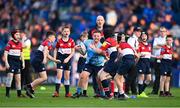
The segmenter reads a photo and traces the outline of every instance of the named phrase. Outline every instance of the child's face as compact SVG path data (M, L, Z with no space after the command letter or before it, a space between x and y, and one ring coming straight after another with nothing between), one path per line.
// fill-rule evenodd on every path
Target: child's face
M146 42L147 40L147 35L146 34L142 34L141 37L143 42Z
M69 37L70 33L70 29L68 28L64 28L63 32L62 30L62 35L65 37Z
M166 41L167 45L172 45L173 41L173 38L167 38Z
M101 33L93 33L93 39L96 43L100 41L101 37Z
M17 41L19 41L21 37L21 34L18 32L14 34L14 38L15 37Z
M121 37L121 41L119 42L126 42L125 37L123 34Z
M55 35L50 35L49 37L51 42L54 42L56 38L55 39Z
M83 41L87 40L89 38L86 36L81 36L80 40Z

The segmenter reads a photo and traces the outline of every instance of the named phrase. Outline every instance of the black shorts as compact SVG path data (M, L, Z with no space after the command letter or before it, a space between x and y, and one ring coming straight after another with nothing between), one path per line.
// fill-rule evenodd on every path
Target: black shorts
M172 61L171 60L167 60L163 59L161 60L160 69L161 75L170 76L171 76L172 72Z
M34 51L32 51L31 56L30 62L35 71L35 72L39 73L45 71L46 71L45 67L45 63L44 65L43 62L44 57L43 52L36 50Z
M118 66L117 74L118 73L120 75L124 75L128 73L135 64L135 59L133 55L125 55L124 57L123 55L122 61L119 61Z
M20 59L20 57L19 57L8 55L8 61L10 68L8 70L9 73L20 74L21 73L22 65L22 61Z
M95 74L93 75L97 75L97 73L104 67L102 66L96 66L89 64L85 64L85 66L83 70L84 71L86 71L90 73L90 75Z
M58 52L57 57L57 59L61 61L61 63L57 63L57 69L70 70L71 66L71 58L68 63L63 63L65 59L70 55L68 54L62 54Z
M140 58L136 66L136 69L139 74L151 74L150 61L150 59L146 58Z
M113 77L114 77L118 68L118 62L115 62L115 61L117 57L118 52L117 54L117 52L113 52L110 56L110 58L105 64L103 70L104 71L108 73Z
M82 72L85 66L86 58L80 57L78 61L77 72L80 73Z

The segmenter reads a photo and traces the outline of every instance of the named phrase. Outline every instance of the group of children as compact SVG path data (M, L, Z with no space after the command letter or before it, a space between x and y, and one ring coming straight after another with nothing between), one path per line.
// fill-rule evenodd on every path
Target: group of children
M124 91L124 84L125 80L124 76L127 75L133 66L136 65L136 69L138 73L138 93L137 97L149 97L144 93L145 89L149 84L151 80L150 59L153 55L151 54L152 50L152 45L148 43L148 34L145 32L141 32L138 50L134 50L131 45L127 43L129 36L123 33L116 33L110 32L105 40L101 44L102 35L101 31L95 29L92 33L92 39L83 40L81 45L76 45L73 39L69 37L70 33L70 28L66 26L62 28L62 37L57 41L56 46L54 50L54 58L49 53L56 38L55 33L51 31L47 32L46 36L46 40L41 43L37 50L31 52L31 63L36 73L37 71L40 76L31 83L24 86L25 91L27 96L34 99L34 91L37 86L47 80L47 75L45 65L49 59L56 63L57 71L57 75L55 81L55 91L52 97L59 97L59 93L61 85L61 81L63 73L64 72L65 97L70 97L75 98L83 96L83 97L87 97L87 90L89 77L92 75L95 76L95 80L92 81L99 86L94 87L94 91L98 90L102 92L101 97L107 99L111 99L114 97L118 99L123 99L128 98ZM17 30L12 32L12 40L9 41L7 46L5 50L5 60L6 66L8 70L6 86L6 96L9 97L11 84L12 83L13 75L15 75L16 81L16 85L18 97L24 97L21 92L20 76L20 72L21 68L24 68L24 62L22 54L22 44L20 40L20 31ZM160 96L171 96L171 93L169 92L170 84L171 69L172 55L172 47L173 37L169 35L166 38L166 44L162 46L161 51L161 56L157 57L161 60L161 71L160 92ZM76 51L80 51L81 57L85 58L85 61L80 72L77 90L72 96L70 90L70 78L71 60L74 55ZM115 91L109 86L111 81L114 81L114 85L117 86L117 90ZM84 48L81 48L83 44Z

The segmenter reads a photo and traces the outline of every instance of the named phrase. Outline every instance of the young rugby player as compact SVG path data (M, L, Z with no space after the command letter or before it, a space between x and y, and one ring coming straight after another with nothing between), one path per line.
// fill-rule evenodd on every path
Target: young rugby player
M30 97L30 98L34 98L35 97L34 94L34 89L40 84L47 80L47 75L45 67L46 62L47 64L48 59L49 59L55 62L60 62L60 60L57 60L52 57L49 53L49 52L52 48L52 45L55 40L55 33L51 31L47 32L46 35L47 39L44 41L42 43L36 51L32 52L31 57L31 64L33 67L36 73L37 71L39 75L39 78L35 79L32 83L25 85L24 89L26 90L26 95Z

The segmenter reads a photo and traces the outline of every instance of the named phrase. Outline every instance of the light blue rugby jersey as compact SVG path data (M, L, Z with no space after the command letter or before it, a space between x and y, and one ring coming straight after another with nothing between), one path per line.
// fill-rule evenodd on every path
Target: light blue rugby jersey
M93 50L90 48L90 44L93 43L94 40L90 39L89 39L85 41L84 44L86 46L87 56L86 60L86 64L90 64L96 66L103 66L104 65L104 61L105 57L97 53ZM99 48L103 45L102 44L100 41L98 44L98 48Z

